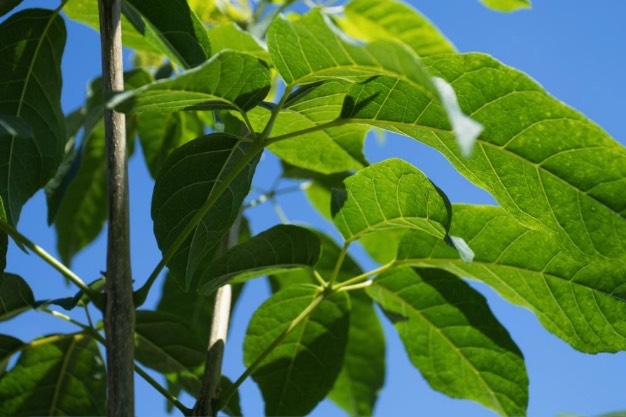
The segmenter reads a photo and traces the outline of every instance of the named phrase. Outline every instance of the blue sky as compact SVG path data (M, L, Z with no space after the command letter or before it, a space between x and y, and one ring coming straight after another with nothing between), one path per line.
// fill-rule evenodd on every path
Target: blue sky
M432 20L462 52L477 51L486 53L529 74L555 96L580 111L599 124L621 143L626 143L623 98L626 92L623 76L626 65L626 25L622 24L626 11L626 3L617 0L593 1L535 0L533 10L507 14L492 12L475 0L411 0L413 4ZM475 284L486 296L495 314L507 328L525 355L530 379L530 402L528 415L534 417L553 416L563 411L591 417L605 412L626 409L624 390L626 353L589 355L577 352L542 328L535 317L526 310L507 304L484 285ZM496 414L470 401L450 399L433 391L411 365L393 328L383 318L388 342L388 361L387 382L376 409L376 415L447 416L488 417ZM456 202L492 204L493 200L487 193L473 186L453 170L443 157L412 140L389 135L383 148L373 137L366 142L366 153L372 162L400 155L421 169ZM130 162L133 275L140 284L159 260L159 252L154 241L149 211L152 187L144 164L138 154ZM100 71L99 39L96 32L68 21L68 42L63 62L64 84L63 105L66 112L80 105L85 97L85 85ZM6 270L21 274L32 285L37 298L66 295L74 292L55 271L33 256L27 256L12 245ZM257 280L247 288L236 310L224 370L231 379L236 379L243 370L241 349L246 325L252 313L269 293L264 280ZM40 192L26 205L18 228L41 246L52 251L55 246L55 232L45 224L45 197ZM0 332L27 339L43 334L75 329L44 314L30 313L0 325ZM290 221L313 224L338 236L311 208L301 195L289 195L279 200ZM104 267L105 235L101 235L93 246L78 255L73 266L87 280L95 279ZM137 415L164 415L164 400L137 377ZM260 392L249 380L241 388L245 416L261 416L263 411ZM255 233L279 221L270 204L249 211ZM267 154L255 182L257 188L271 183L278 174L276 159ZM316 416L340 416L345 415L326 400L312 414ZM56 7L58 2L26 0L26 6ZM353 253L366 268L373 265L360 250ZM153 304L158 301L159 295L157 290L148 299Z

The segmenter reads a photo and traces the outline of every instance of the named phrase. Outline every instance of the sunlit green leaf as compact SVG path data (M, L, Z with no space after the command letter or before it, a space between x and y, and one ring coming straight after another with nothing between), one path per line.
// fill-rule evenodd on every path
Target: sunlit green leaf
M307 229L292 225L277 225L253 237L248 241L232 248L208 266L206 273L202 273L202 280L199 287L199 291L205 294L210 294L230 281L241 282L258 276L278 274L286 270L304 268L310 270L317 261L320 253L320 242L316 234Z
M139 310L136 313L135 335L136 347L135 351L137 360L146 366L163 373L176 372L195 369L204 363L206 349L204 345L188 325L180 319L172 315L155 311Z
M241 205L249 190L254 170L259 159L259 153L251 153L251 144L239 141L237 137L225 134L212 134L194 140L183 145L172 152L157 178L152 199L152 218L154 222L154 230L158 245L163 252L167 253L174 242L212 193L223 187L226 180L236 166L243 164L243 171L235 177L204 216L195 230L176 251L175 255L166 263L171 272L184 288L188 289L196 274L204 271L207 264L211 262L223 236L234 222L240 210Z
M14 337L8 335L0 334L0 379L6 370L11 357L18 352L23 348L25 344L20 340Z
M133 91L129 91L118 95L109 103L119 111L128 112L156 111L167 112L185 110L207 110L224 109L247 110L253 107L266 97L271 83L271 78L268 67L256 57L248 54L230 51L224 51L212 57L208 62L198 67L182 73L175 78L160 80Z
M346 293L338 293L321 302L309 317L293 330L263 361L252 377L259 386L264 397L266 415L306 415L329 393L342 367L347 340L350 315L350 304ZM269 298L255 313L250 322L244 343L244 363L249 367L290 324L317 296L312 287L304 286L290 286Z
M226 49L233 50L240 52L245 52L254 55L270 64L271 59L268 51L261 45L257 39L247 32L242 30L233 21L225 24L208 29L208 35L211 42L212 53L215 54Z
M0 416L55 416L78 415L106 415L106 386L105 369L97 344L92 338L79 334L64 337L60 335L59 340L30 347L24 351L13 368L0 377Z
M167 158L172 151L182 145L204 134L204 125L198 118L195 113L189 112L159 113L161 112L142 112L137 115L137 123L138 135L147 165L153 178L156 178Z
M501 208L455 205L451 232L466 239L477 254L472 264L465 264L456 258L452 249L419 232L406 233L400 245L397 262L415 265L443 268L459 276L474 278L487 283L509 301L527 308L534 312L545 327L579 350L592 353L620 351L626 349L626 290L622 280L626 273L626 265L619 261L604 260L600 261L566 253L552 235L546 232L529 229L518 223Z
M0 133L0 195L3 199L8 223L17 224L22 205L54 175L63 156L67 137L64 117L60 106L61 86L61 59L65 44L66 33L63 19L52 11L41 9L27 9L12 15L0 25L0 53L3 57L0 62L0 116L7 115L22 121L32 129L32 137L15 136L8 132Z
M333 194L333 215L334 223L347 241L353 241L372 231L383 229L404 228L412 228L422 230L442 239L446 236L450 220L450 204L446 196L420 171L405 161L398 159L390 159L373 165L358 172L344 181L345 187L336 199Z
M33 294L31 289L24 279L16 275L8 273L4 273L0 278L0 321L4 321L33 308L35 302Z
M482 3L488 7L498 11L505 12L511 12L520 9L531 9L531 0L481 0Z
M442 152L460 172L477 185L489 191L503 207L521 221L532 227L552 231L563 246L580 253L601 255L614 258L625 257L626 225L626 193L621 192L626 184L626 149L581 115L551 97L531 79L485 55L469 54L424 58L429 70L451 82L465 111L485 127L470 158L464 158L457 147L443 110L424 94L405 83L384 76L356 86L346 101L342 117L352 122L367 123L418 139Z
M341 26L347 34L361 40L370 41L382 39L397 40L403 42L421 56L456 52L451 44L430 21L409 5L403 2L395 0L354 0L347 3L345 10L346 20L341 22Z
M473 399L505 416L516 415L525 415L528 399L528 379L522 354L505 329L493 315L483 296L456 277L444 271L429 269L418 270L407 267L400 267L379 275L366 291L383 309L398 331L411 361L419 370L432 387L454 398Z

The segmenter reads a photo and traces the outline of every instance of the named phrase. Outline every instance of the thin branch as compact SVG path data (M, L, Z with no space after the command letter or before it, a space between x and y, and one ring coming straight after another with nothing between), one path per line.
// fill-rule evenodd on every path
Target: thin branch
M105 107L104 114L105 140L107 167L108 233L107 242L107 266L105 324L105 329L107 340L107 365L108 417L134 417L134 336L135 314L130 262L129 214L126 126L124 115ZM101 40L103 100L107 100L113 94L124 90L121 26L121 0L99 0L99 12Z
M356 284L346 286L342 286L342 287L335 290L335 292L339 293L340 292L347 292L356 290L366 288L372 285L374 281L370 280Z
M333 271L328 283L329 288L334 288L334 284L338 276L349 247L350 243L348 240L344 244L340 252L338 257Z
M276 120L279 114L286 102L290 94L293 89L293 86L287 86L283 92L282 96L279 102L276 106L272 111L270 118L265 127L260 137L262 141L267 141L269 145L269 137L274 126Z
M395 260L375 269L352 278L337 284L333 288L334 290L338 290L342 288L354 285L366 280L371 276L379 274L397 265Z
M161 385L145 371L136 364L134 364L134 371L139 375L154 388L169 401L180 411L186 416L191 413L191 409L185 406L173 395L165 388Z

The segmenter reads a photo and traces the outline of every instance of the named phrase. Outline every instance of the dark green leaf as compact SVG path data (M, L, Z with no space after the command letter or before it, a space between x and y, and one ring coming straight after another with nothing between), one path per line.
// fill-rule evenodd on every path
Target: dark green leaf
M7 136L12 136L21 139L33 139L33 130L29 124L25 122L22 118L15 116L7 114L0 114L0 137Z
M420 171L405 161L398 159L390 159L373 165L358 172L344 181L346 201L333 199L338 208L333 214L334 222L346 241L353 241L372 231L383 229L408 228L422 230L442 239L446 236L450 220L450 204L446 196Z
M32 128L32 137L19 137L7 132L0 133L0 195L4 201L8 222L13 225L17 224L22 205L54 175L63 156L67 137L64 119L60 104L61 88L61 60L65 44L66 33L63 19L51 10L27 9L12 15L0 25L0 54L4 57L0 61L0 114L18 118Z
M525 415L528 399L528 379L522 354L510 337L507 331L494 317L483 296L456 277L444 271L431 269L418 270L407 267L400 267L379 275L367 292L384 310L398 331L411 361L419 370L432 387L453 398L462 398L474 400L506 416L515 415Z
M4 273L0 280L0 321L4 321L33 308L35 301L32 291L26 281L14 274Z
M307 269L311 272L320 255L320 241L314 233L307 229L292 225L277 225L253 237L248 241L230 249L207 267L207 272L203 274L199 289L201 293L210 294L220 287L231 281L242 282L258 276L276 274L293 269Z
M34 305L35 308L41 308L42 306L55 305L59 306L69 311L80 305L87 305L90 299L88 295L82 290L77 291L74 296L35 302ZM99 278L88 285L94 292L102 292L106 282L105 278Z
M135 336L136 344L136 359L146 366L163 373L177 372L194 369L203 364L205 357L205 347L190 327L180 319L172 315L153 311L139 310L136 314Z
M6 257L8 249L8 237L6 233L0 232L0 276L2 276L6 267ZM5 222L7 221L2 198L0 196L0 222Z
M152 216L157 243L163 252L167 253L173 243L196 214L213 192L224 187L227 178L232 181L204 216L195 230L177 250L175 254L167 263L168 268L185 289L188 289L196 273L203 272L207 264L211 262L222 238L236 219L243 201L249 190L253 174L260 155L247 143L239 141L237 137L225 134L212 134L191 141L172 152L156 181L152 203ZM234 175L233 169L243 164L243 170L234 178L228 177Z
M235 417L244 416L240 404L240 398L238 390L236 390L233 396L229 400L228 404L224 405L222 400L218 401L217 409L222 411L230 416ZM222 393L230 392L234 388L234 384L226 377L222 375L220 382L220 389Z
M0 416L54 416L77 415L106 415L106 385L105 370L97 344L92 338L80 334L74 335L60 336L60 340L31 347L25 350L14 367L0 378Z
M531 9L531 0L480 0L483 4L492 9L503 12L511 12L520 9Z
M306 415L329 393L342 367L348 335L350 312L349 300L345 293L338 293L322 301L308 318L293 330L279 346L271 352L252 376L260 388L264 398L266 415ZM249 367L290 324L317 296L313 288L306 286L291 286L270 297L255 313L249 324L244 343L244 363Z
M8 335L0 334L0 378L2 377L6 370L10 359L13 355L21 350L25 345L22 341L18 339Z
M187 142L204 134L204 125L198 118L195 113L187 112L162 113L158 112L144 112L137 115L138 135L149 170L153 178L156 178L167 158L172 151Z
M353 0L346 5L345 12L346 20L341 22L342 28L346 30L347 34L365 41L372 41L382 39L397 40L404 43L421 56L456 52L454 48L432 23L415 9L403 2L394 0Z
M484 55L469 54L425 58L425 62L433 72L452 82L465 111L485 126L485 132L480 137L471 158L464 158L458 150L443 111L422 93L405 83L389 78L381 77L357 86L346 101L343 116L353 122L371 124L418 139L442 152L463 175L492 194L504 208L519 220L532 227L550 231L555 234L562 245L570 250L590 255L597 254L613 258L625 257L626 225L626 193L622 192L626 184L626 149L581 115L551 97L539 86L526 76ZM395 103L391 107L382 103Z
M183 68L190 68L203 64L211 55L211 45L205 27L188 5L186 0L172 0L156 3L152 0L123 0L122 11L126 17L138 31L160 50Z
M156 111L167 112L185 110L200 110L233 109L240 111L251 109L263 100L269 91L271 82L270 72L266 65L256 57L248 54L231 51L222 51L200 66L182 73L175 78L160 80L133 91L129 91L118 95L109 104L119 111L128 112Z
M3 0L3 1L0 5L0 16L2 16L8 13L13 9L19 5L23 0Z
M527 308L534 312L545 327L579 350L592 353L626 350L626 289L623 278L626 274L626 264L612 260L597 261L581 256L574 256L564 252L556 239L549 233L527 228L517 222L501 208L455 205L451 232L465 238L477 253L473 264L465 264L456 258L452 249L422 233L416 232L407 233L401 243L398 258L399 263L443 268L457 275L474 278L487 283L509 301Z

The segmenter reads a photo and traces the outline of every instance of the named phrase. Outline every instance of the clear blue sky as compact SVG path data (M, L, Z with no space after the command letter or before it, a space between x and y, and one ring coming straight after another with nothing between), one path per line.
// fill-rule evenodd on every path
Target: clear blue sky
M412 0L448 37L462 52L475 51L485 52L529 74L555 96L582 112L602 126L621 143L626 143L623 99L626 95L623 76L626 65L626 2L615 0L597 1L535 0L534 9L507 15L490 11L474 0ZM561 411L592 417L605 412L626 409L626 353L591 355L578 353L542 328L535 317L526 310L509 305L487 288L477 283L478 288L486 295L495 314L509 330L525 355L530 379L530 403L528 415L534 417L554 416ZM388 341L388 362L387 383L381 394L376 410L378 416L401 415L447 417L488 417L496 414L469 401L450 399L431 390L410 363L393 328L383 319ZM489 204L494 201L483 191L471 185L453 170L441 156L412 140L390 135L383 148L373 138L367 139L366 152L372 162L395 156L404 157L424 171L456 202ZM130 163L131 189L133 272L136 280L141 283L159 260L159 252L154 241L150 216L151 185L144 163L136 155ZM63 62L64 85L63 106L67 112L83 103L86 83L100 70L99 42L96 32L68 21L68 42ZM225 374L234 380L242 371L242 342L246 325L252 313L268 294L267 285L262 279L247 287L237 309L226 355ZM69 295L75 290L64 286L62 277L33 256L26 256L12 245L6 270L21 274L32 285L37 298ZM43 247L52 250L55 246L54 232L45 223L45 197L39 192L24 208L19 229ZM43 334L74 329L44 314L28 313L15 320L0 324L0 332L27 339ZM104 234L93 245L76 257L74 268L87 280L95 279L104 267ZM310 207L302 196L292 195L280 200L289 220L312 224L334 233ZM164 400L137 377L137 416L164 415ZM240 390L245 416L262 416L263 410L259 389L249 380ZM279 221L269 204L249 211L256 233ZM267 154L256 181L258 187L272 183L278 172L275 158ZM316 416L340 416L345 415L326 400L312 414ZM56 7L57 2L48 0L26 0L26 6ZM372 265L358 249L354 254L366 268ZM159 300L156 291L149 299L154 304Z

